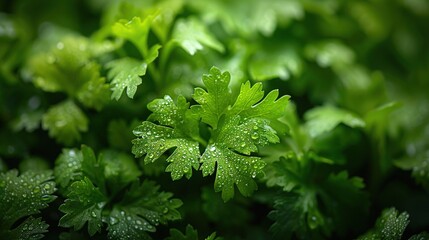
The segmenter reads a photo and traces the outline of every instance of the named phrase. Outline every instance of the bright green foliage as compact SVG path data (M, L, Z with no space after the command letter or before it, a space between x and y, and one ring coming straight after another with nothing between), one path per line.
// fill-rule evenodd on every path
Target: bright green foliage
M386 209L382 212L375 225L375 228L359 238L359 240L383 239L387 239L398 240L402 239L402 236L406 228L409 223L409 214L405 212L400 213L394 208Z
M131 157L125 154L114 151L103 151L97 158L91 148L83 145L80 151L75 149L65 149L57 160L55 171L63 191L68 199L58 209L66 214L60 220L60 225L64 227L73 227L74 231L82 229L87 224L88 233L92 236L101 230L106 223L109 239L151 239L147 232L154 232L158 224L165 224L171 220L181 219L180 213L175 209L183 205L180 200L171 198L172 193L159 192L159 188L154 182L144 181L141 185L137 179L141 174ZM118 199L118 194L125 189L129 189Z
M41 209L48 207L48 203L52 202L56 197L52 195L55 191L55 182L52 181L52 171L27 171L18 176L18 170L11 170L0 174L0 210L3 214L0 218L0 237L7 239L29 239L33 240L43 238L43 233L47 232L48 225L40 218L35 218L31 215L39 214ZM15 225L17 221L26 218L21 224Z
M42 128L49 131L49 135L55 138L60 142L69 145L74 142L81 139L81 132L86 132L88 129L88 120L84 113L81 110L73 101L66 101L54 106L49 109L47 113L44 114L42 121Z
M245 36L260 33L266 36L273 34L278 25L283 25L288 24L291 19L298 19L302 17L304 13L301 4L297 1L268 0L263 2L256 0L251 0L243 4L238 1L234 2L220 1L191 1L191 5L198 9L204 17L210 19L214 18L220 22L226 30L232 33L238 32Z
M316 137L335 128L338 124L342 123L350 127L365 127L365 122L354 114L345 110L329 106L320 107L314 108L306 113L305 117L307 121L306 124L309 133L312 137Z
M165 239L166 240L197 240L199 239L198 235L198 231L191 226L192 225L187 225L185 234L176 229L170 229L170 236ZM220 240L223 238L217 237L216 238L216 233L213 233L204 240Z
M138 49L144 58L148 57L149 50L147 43L148 35L151 24L155 16L150 15L143 19L143 20L139 17L134 17L129 21L124 19L119 21L112 26L112 32L115 36L131 41Z
M140 52L143 61L127 57L111 61L105 65L110 69L108 77L112 80L112 99L118 100L121 96L125 88L127 88L127 95L129 98L133 98L136 92L137 88L142 82L141 76L145 75L148 65L152 63L158 56L158 51L161 46L157 44L150 48L147 45L149 30L154 17L153 15L149 15L142 21L140 17L134 17L129 21L121 20L114 24L112 28L112 33L116 36L131 41L137 48Z
M282 80L287 80L291 78L291 75L297 75L301 74L302 68L302 61L299 57L296 51L296 47L289 45L281 45L267 46L265 45L261 47L265 50L255 53L252 57L249 64L249 72L252 78L259 81L269 80L278 78Z
M188 54L193 55L198 51L202 50L204 45L220 52L224 52L224 47L213 35L209 33L205 26L199 21L193 18L177 21L172 34L172 38L168 44L176 44L185 50Z
M113 79L111 83L114 85L112 89L112 99L118 100L121 96L125 88L127 88L127 96L132 99L135 94L138 87L142 82L141 76L145 75L147 67L147 64L131 58L124 58L112 61L105 66L112 69L109 72L109 78Z
M154 112L149 118L162 124L158 125L147 121L144 122L134 130L134 134L139 138L133 140L133 146L132 150L135 155L139 157L146 153L145 159L145 163L155 162L164 152L171 148L176 147L175 151L171 155L167 160L170 163L166 169L171 175L174 180L179 179L184 175L189 179L192 175L192 168L198 169L199 165L198 159L200 155L198 145L194 138L198 137L198 120L189 108L189 104L184 97L178 97L177 106L169 96L165 96L164 99L157 99L150 103L147 107Z
M75 149L63 149L63 150L59 157L57 158L54 173L56 180L60 187L61 188L65 188L75 181L80 179L82 177L81 168L83 157L82 152Z
M51 51L34 56L30 61L29 68L35 76L34 82L36 86L46 91L53 92L65 92L70 98L76 98L84 105L91 108L100 109L105 105L108 98L108 86L105 82L104 78L100 77L100 65L90 59L94 54L89 50L93 47L86 38L69 37L57 43L55 48L51 49Z
M233 197L235 183L242 195L249 196L258 187L253 180L266 164L258 157L249 156L258 151L258 146L262 146L280 141L270 124L270 120L274 121L283 114L288 102L288 95L277 99L279 91L272 91L263 99L264 94L260 83L251 86L249 82L243 84L238 95L235 100L229 88L230 76L228 72L222 72L213 66L208 75L203 75L203 82L208 90L196 88L193 97L200 105L190 107L183 97L179 97L176 105L168 95L163 99L157 99L148 104L148 108L153 112L148 119L161 125L146 121L134 130L134 134L139 138L133 140L133 153L138 157L145 155L145 163L156 161L168 148L176 147L176 149L167 160L170 164L165 170L172 173L173 181L185 175L191 178L192 168L198 169L200 155L198 143L204 141L199 136L198 119L212 127L212 135L200 160L203 177L213 174L216 168L216 177L214 187L216 191L222 191L222 197L226 201Z
M214 231L229 239L315 239L403 239L429 239L428 230L429 152L429 46L428 42L429 2L425 0L348 0L91 0L85 1L63 0L42 4L37 0L0 1L0 180L8 176L13 183L0 184L0 239L182 239L215 238ZM50 203L53 192L29 198L31 191L25 192L27 184L40 188L54 181L60 198ZM378 210L390 208L376 221ZM44 175L48 179L41 183L36 176ZM376 227L368 229L373 221Z

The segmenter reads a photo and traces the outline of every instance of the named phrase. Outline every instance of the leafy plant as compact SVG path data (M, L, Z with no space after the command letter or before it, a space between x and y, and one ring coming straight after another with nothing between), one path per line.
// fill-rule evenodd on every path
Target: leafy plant
M47 1L42 4L34 1L17 0L0 3L0 210L0 239L202 239L298 239L428 239L429 170L428 166L429 112L428 86L429 66L426 24L429 20L429 4L422 0L406 1L377 1L255 0L213 1L169 0Z

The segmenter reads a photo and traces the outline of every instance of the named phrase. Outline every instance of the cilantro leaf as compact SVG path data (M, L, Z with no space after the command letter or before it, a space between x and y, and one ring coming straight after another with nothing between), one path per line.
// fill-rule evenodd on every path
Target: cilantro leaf
M204 24L195 18L189 18L185 20L179 19L176 23L173 30L172 37L169 44L177 44L187 52L188 54L193 55L198 51L203 49L203 45L211 48L220 52L224 52L224 47L206 28Z
M131 142L134 144L132 150L136 157L139 157L146 153L145 163L155 162L164 152L171 148L176 147L175 151L166 159L170 163L165 170L171 173L173 180L179 179L184 175L189 179L192 175L192 168L198 169L199 165L198 159L200 155L198 142L192 138L196 136L197 120L189 109L189 103L187 103L184 97L179 97L176 105L170 97L168 95L162 99L157 99L148 104L148 108L154 112L149 118L157 121L161 124L166 126L157 125L148 121L144 122L134 130L134 134L138 137Z
M182 202L178 199L171 199L172 195L171 193L163 192L159 192L159 187L154 182L148 181L144 181L141 185L137 182L134 182L129 189L120 203L116 204L110 215L108 225L108 236L113 239L151 239L146 232L154 232L157 225L166 223L167 221L176 220L181 218L180 214L176 209L182 205Z
M82 178L81 165L82 165L83 157L82 152L75 149L63 149L62 152L57 159L55 165L54 173L56 180L60 187L60 190L67 187L73 182Z
M291 239L295 232L299 238L306 239L317 239L321 238L319 233L315 232L311 232L307 223L305 211L304 207L306 207L306 201L305 197L295 193L285 193L285 195L275 200L274 206L275 210L271 211L268 216L276 222L271 226L270 230L273 234L273 239Z
M297 76L301 73L303 64L301 59L296 52L298 50L293 46L288 45L290 44L273 44L269 44L265 43L262 47L263 51L257 51L250 59L249 66L248 66L250 75L253 79L259 81L263 81L278 78L282 80L287 80L291 78L291 75Z
M85 77L87 81L83 84L77 93L76 98L85 106L89 108L93 108L99 110L108 102L109 98L109 90L108 92L109 85L106 83L104 78L100 77L99 70L100 66L92 62L87 64L83 67L81 71L85 71L86 76Z
M42 121L42 125L43 129L48 130L50 136L55 138L58 141L67 145L69 145L81 138L81 132L86 132L88 129L88 119L79 107L72 101L68 100L69 101L62 102L50 108L44 115Z
M123 58L114 60L105 65L110 69L109 74L109 78L113 79L111 83L113 85L112 90L113 92L111 97L114 99L119 100L125 88L127 88L127 95L129 98L133 98L136 92L137 88L142 82L141 76L145 75L147 67L147 63L130 58Z
M198 231L188 224L186 227L186 231L185 234L184 234L177 229L170 229L170 236L164 239L167 240L197 240L199 239L198 235ZM216 233L213 233L204 240L220 240L223 238L217 237L216 238Z
M318 155L308 153L300 158L293 154L288 154L287 158L280 158L280 161L275 162L267 167L266 177L268 185L277 185L282 187L285 192L276 199L274 207L276 209L270 213L269 217L276 221L271 228L275 238L279 239L283 236L297 236L301 238L317 239L329 237L334 229L341 236L352 231L358 231L358 227L365 221L365 214L369 206L369 200L367 194L362 190L364 186L362 179L355 177L350 178L345 171L336 174L332 173L328 174L323 172L326 170L326 163L316 161ZM356 217L350 219L351 215Z
M248 196L258 187L253 180L265 165L265 161L250 154L258 152L258 147L273 143L279 142L276 131L269 125L284 113L289 97L285 96L278 99L278 91L272 91L263 99L264 94L260 83L253 86L248 82L242 85L239 95L235 97L229 90L230 74L213 67L208 74L203 76L203 82L208 90L196 88L193 97L200 105L190 106L183 97L179 97L176 105L169 96L155 100L148 104L148 108L153 112L145 122L135 129L134 133L138 138L133 141L133 152L136 157L145 156L145 163L156 161L168 148L176 147L176 149L167 160L170 164L165 170L171 172L174 180L181 178L185 174L189 179L193 166L196 170L199 166L198 159L200 158L199 143L206 145L206 141L200 136L198 121L208 124L212 129L210 138L200 159L203 176L207 176L213 174L216 168L215 191L222 191L222 197L226 201L234 196L234 183L243 195ZM159 122L159 125L149 121Z
M230 91L228 87L230 80L230 76L229 72L221 72L218 68L213 67L208 74L203 75L203 82L207 90L207 91L201 88L196 88L193 95L194 100L200 104L202 109L202 121L210 125L214 129L216 129L221 116L225 114L227 108L230 104Z
M108 100L108 84L105 83L105 79L100 76L100 65L91 59L95 53L90 51L91 47L96 49L97 45L92 46L87 38L79 37L67 37L57 43L56 47L47 52L40 53L32 57L29 62L29 70L33 73L34 77L33 81L36 86L46 91L53 92L65 92L71 98L76 98L85 106L99 110L105 105Z
M350 127L365 127L365 122L360 118L353 113L343 109L338 108L331 106L323 106L314 108L307 112L306 111L305 117L307 121L306 124L307 129L311 137L316 137L335 128L338 124L342 123Z
M147 56L149 52L149 48L147 45L147 41L150 28L153 20L155 16L153 15L147 15L143 20L139 17L134 17L129 21L124 19L117 21L112 27L112 32L115 36L131 41L135 45L142 55L143 57Z
M377 219L376 223L375 228L359 238L359 240L380 239L387 239L398 240L402 239L402 235L406 228L409 223L409 214L405 212L400 213L394 208L390 208L384 210L381 214L381 216Z
M59 225L65 227L73 227L75 231L81 229L85 223L88 223L88 232L91 236L100 231L101 230L102 222L101 211L107 200L105 196L101 193L99 189L93 185L91 181L85 176L83 180L77 181L71 184L69 188L69 192L67 195L68 198L58 209L66 214L60 219Z
M217 168L215 183L215 191L222 191L222 196L225 202L234 196L234 184L236 184L240 192L245 196L249 196L257 187L256 183L252 180L264 168L265 162L258 157L249 156L252 152L257 152L257 146L262 146L280 141L270 124L270 120L274 120L283 114L288 102L288 97L286 96L276 100L278 93L277 91L271 91L262 101L263 92L260 84L255 84L252 88L249 83L243 84L233 106L230 107L232 95L228 88L230 77L228 72L223 73L218 69L213 67L203 80L208 90L207 92L198 88L195 90L194 99L201 104L202 114L202 121L212 126L214 130L209 145L201 157L201 168L204 176L213 174L217 163ZM273 110L270 116L267 112Z
M141 174L132 158L125 154L110 150L102 151L97 158L91 148L83 145L80 151L73 149L65 149L57 160L55 169L58 175L68 167L70 168L58 179L61 185L67 186L65 193L67 198L59 208L65 214L60 220L60 226L71 227L76 231L82 228L87 224L88 232L91 236L102 230L103 224L107 224L109 239L151 239L147 232L154 232L156 227L160 223L164 224L168 221L180 218L180 214L176 209L183 204L180 200L172 198L172 194L167 192L159 192L159 187L152 182L146 181L140 184L138 178Z
M5 173L0 173L0 210L3 214L0 217L0 235L8 239L42 239L43 233L47 232L48 225L39 218L35 218L31 215L39 214L41 209L48 207L48 203L52 202L56 197L52 195L55 191L55 184L52 180L52 171L27 171L18 176L18 170L11 170ZM14 224L21 219L28 216L30 216L21 223L14 228Z
M211 1L191 1L191 6L198 10L207 19L216 20L222 24L226 31L232 34L238 33L242 36L253 36L260 33L266 36L271 36L278 27L278 25L287 25L291 20L303 18L304 10L302 4L298 1L266 0L268 1L261 2L257 0L251 0L244 2L237 1L235 2Z

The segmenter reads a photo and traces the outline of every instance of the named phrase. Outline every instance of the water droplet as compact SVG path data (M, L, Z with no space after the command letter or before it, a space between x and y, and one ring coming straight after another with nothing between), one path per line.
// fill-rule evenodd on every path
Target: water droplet
M168 208L165 207L163 210L163 212L165 215L168 211Z
M258 139L258 137L259 137L257 133L253 133L255 134L252 134L251 138L254 140Z
M97 218L97 215L93 210L91 213L91 216L95 218L96 216Z
M110 217L109 221L110 219L110 224L113 225L117 223L118 223L118 219L114 217Z

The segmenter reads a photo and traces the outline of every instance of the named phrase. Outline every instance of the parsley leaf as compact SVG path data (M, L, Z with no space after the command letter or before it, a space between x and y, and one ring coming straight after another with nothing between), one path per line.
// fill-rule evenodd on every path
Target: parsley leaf
M43 129L48 130L50 136L56 138L60 142L69 145L81 138L81 132L86 132L88 129L88 119L79 107L72 101L68 100L69 101L62 102L50 108L44 115L42 121L42 125Z
M315 137L330 131L334 128L341 123L351 127L365 127L365 122L360 118L351 112L331 106L315 107L306 113L305 117L307 121L306 126L309 132L310 136Z
M96 53L90 50L91 48L98 49L97 45L91 45L87 38L80 37L66 37L48 52L44 52L34 56L30 60L28 66L35 77L33 81L36 86L48 92L65 92L69 97L78 99L85 106L99 110L105 105L108 100L108 84L105 83L105 79L100 76L100 65L91 59Z
M144 181L141 185L137 182L133 183L125 195L122 201L115 205L115 206L110 214L108 225L109 236L113 239L150 239L146 232L154 232L156 227L160 224L164 224L168 221L180 219L181 218L180 213L175 209L182 205L181 201L177 199L171 199L172 195L171 193L163 192L159 192L159 187L154 182L148 181Z
M406 228L409 223L409 214L405 212L400 213L394 208L390 208L384 210L381 215L376 222L375 229L358 238L359 240L382 239L387 239L398 240L402 239L402 235Z
M52 171L27 171L18 176L18 170L12 170L0 174L0 211L2 214L0 217L0 235L5 238L10 239L42 239L43 233L47 232L48 225L39 218L35 218L31 215L39 214L41 209L48 207L48 203L52 202L56 197L52 195L55 191L55 182L52 181ZM14 228L14 224L24 217L28 217L21 223Z
M174 180L178 179L185 175L190 178L192 167L197 170L199 157L202 164L200 168L205 176L213 174L216 168L215 191L222 191L222 196L225 202L234 196L234 183L243 195L248 196L258 187L253 179L265 167L265 162L259 157L250 155L259 151L257 147L280 141L270 124L284 113L289 97L285 96L278 99L278 90L272 91L263 99L264 94L260 83L251 86L249 82L243 84L237 97L232 94L228 86L230 81L230 74L213 67L208 74L203 76L203 82L208 90L196 88L193 97L196 102L200 104L190 107L183 97L179 97L176 105L169 96L155 100L148 104L148 108L153 112L148 119L135 129L134 133L138 138L133 141L133 152L136 157L145 155L145 163L153 162L169 149L176 146L176 150L166 160L171 163L165 170L171 172ZM211 127L211 136L207 144L205 139L199 133L199 121L205 123ZM205 150L200 159L199 143L204 144ZM157 121L160 125L156 124L150 121Z
M87 221L88 223L88 232L91 236L100 231L102 226L101 217L101 212L104 205L107 200L105 196L92 183L86 176L84 179L71 184L69 188L69 192L67 195L68 199L58 209L66 214L60 219L59 225L65 227L73 227L75 231L82 228Z
M129 98L133 98L137 90L137 86L141 84L142 82L141 76L145 75L147 67L147 64L131 58L123 58L109 62L105 67L110 68L109 74L109 78L113 79L111 83L113 85L112 90L113 92L111 97L114 99L119 100L125 88L127 88L127 95Z
M198 169L199 165L198 161L200 154L197 142L193 138L197 134L195 132L198 126L197 118L192 113L189 109L189 105L184 97L179 97L176 106L171 97L167 96L162 99L156 99L148 105L148 108L154 112L149 118L158 121L161 125L157 125L149 121L145 121L132 132L139 138L132 140L133 146L132 151L138 158L146 153L145 163L155 162L164 152L171 148L177 147L167 160L170 164L167 166L166 171L171 172L171 175L174 180L179 179L184 175L189 179L192 175L192 168Z
M216 50L220 52L224 52L224 47L206 28L204 24L195 18L189 18L185 20L181 19L177 21L174 27L172 35L172 39L169 44L177 44L187 52L188 54L193 55L198 51L203 49L203 45L211 48Z
M91 148L83 145L80 151L73 149L65 149L57 160L55 169L58 176L65 168L70 167L59 179L61 186L67 186L65 191L67 199L58 209L66 214L60 220L60 226L67 227L72 227L75 231L80 229L88 223L88 233L92 236L96 233L101 231L104 224L107 224L108 235L110 239L151 239L147 232L154 232L159 223L164 224L168 221L179 219L181 215L176 209L182 205L181 201L173 198L171 193L159 191L159 187L154 182L146 181L140 184L138 178L141 174L132 158L125 154L110 150L102 151L97 158Z
M142 20L140 17L133 17L130 21L123 19L115 23L112 27L112 32L115 36L131 41L138 49L143 56L148 56L149 49L147 45L147 41L149 32L154 17L153 15L149 15Z

